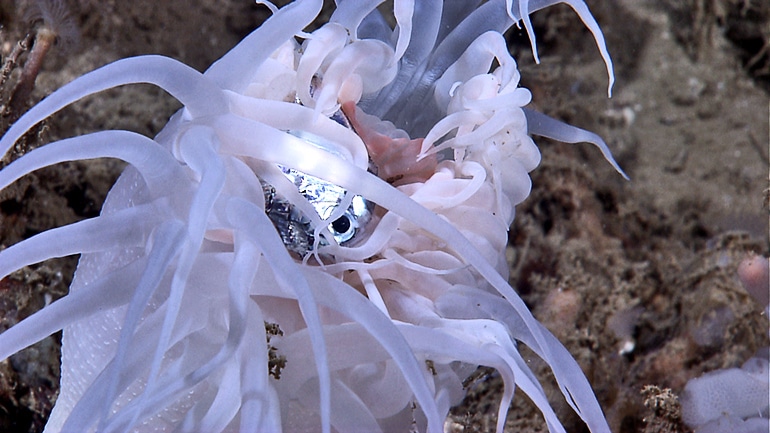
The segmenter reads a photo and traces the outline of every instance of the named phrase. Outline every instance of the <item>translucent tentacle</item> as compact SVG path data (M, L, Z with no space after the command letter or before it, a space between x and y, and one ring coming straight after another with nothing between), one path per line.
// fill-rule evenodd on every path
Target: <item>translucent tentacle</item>
M392 31L386 20L379 11L375 9L370 14L366 16L357 30L357 36L362 39L376 39L387 43L391 41Z
M357 323L364 327L387 351L400 368L408 383L413 386L413 391L418 402L428 418L429 424L428 432L440 433L443 429L443 419L437 416L438 411L430 389L425 384L422 372L412 352L405 344L403 338L393 329L391 321L368 300L353 288L330 275L308 266L301 269L308 279L315 282L311 289L318 292L319 302L327 307L341 312Z
M144 245L150 229L158 219L145 205L120 211L114 214L100 216L61 227L50 229L0 251L0 279L23 267L53 258L83 253L99 252L118 247L127 248Z
M368 165L368 152L360 137L351 130L330 119L323 117L317 117L312 109L295 103L251 98L235 94L230 94L233 114L266 124L275 129L287 131L302 131L317 135L335 144L334 151L343 155L345 159L351 160L358 166L366 169Z
M467 1L453 2L446 2L443 6L443 10L441 16L441 22L439 27L439 31L436 42L439 43L466 17L479 6L482 0L465 0Z
M187 413L180 427L177 431L194 433L195 432L226 432L228 424L237 415L240 410L239 404L241 391L239 364L235 359L222 365L218 365L218 380L216 392L212 401L205 399L199 400Z
M162 304L154 311L142 319L135 329L124 359L118 367L115 358L108 362L77 402L72 410L62 431L86 431L98 421L98 414L93 409L104 401L111 384L113 371L117 368L120 372L117 387L123 397L130 386L147 375L150 361L147 354L152 352L156 349L160 332L165 316L166 304ZM104 431L111 429L121 431L127 430L135 412L155 414L174 402L182 392L189 392L195 384L186 383L186 375L191 361L184 356L169 362L163 378L165 382L157 388L164 391L174 388L177 392L165 394L157 393L150 396L136 396L111 419L107 421ZM174 343L183 342L195 346L198 353L211 353L213 344L208 341L205 324L199 322L196 315L200 310L199 305L194 302L187 302L179 316L189 318L189 325L180 324L179 329L175 330ZM204 285L211 286L227 278L228 271L226 267L228 252L223 259L222 253L202 254L200 261L217 265L207 269L204 275L197 275ZM134 275L140 275L148 270L137 269ZM156 257L154 261L162 261L162 257ZM170 277L167 271L166 278Z
M529 20L528 15L530 13L558 3L566 3L577 13L579 17L592 34L602 57L605 63L608 75L608 96L611 97L613 87L615 78L613 64L607 48L603 33L601 29L591 13L586 3L582 0L523 0L520 4L520 8L522 15L526 19L525 24ZM537 59L535 37L531 26L526 28L530 37L533 51ZM530 2L530 5L525 4Z
M410 43L412 35L413 19L416 6L415 1L411 0L395 0L393 10L398 29L398 37L395 48L393 61L397 61L402 58ZM417 25L425 25L425 22L421 22ZM435 32L432 37L435 38ZM431 39L429 37L425 39Z
M477 319L483 317L495 320L506 325L512 337L524 343L548 363L559 385L560 389L568 403L588 426L592 432L608 432L609 428L590 385L580 367L564 346L539 322L534 322L534 327L527 326L527 317L522 316L517 309L515 314L511 314L511 308L516 307L516 303L479 289L467 287L458 287L443 296L435 303L445 317ZM465 308L456 308L457 302L464 302ZM468 304L467 299L473 298L474 302Z
M283 286L292 290L296 293L299 307L310 333L312 346L316 361L316 367L319 379L322 429L323 433L330 433L330 409L331 405L329 364L317 305L319 301L312 291L309 282L300 274L286 270L296 269L297 265L293 260L277 235L273 226L266 214L256 205L238 198L234 198L228 203L226 212L234 229L242 231L245 238L256 245L262 251L264 259L274 271L277 279Z
M121 330L116 354L113 359L116 366L122 366L135 331L151 296L155 292L173 260L178 254L184 242L184 224L180 221L171 220L159 226L153 237L154 245L148 261L149 266L143 273L139 282L131 292L132 298L127 310ZM110 384L100 411L102 420L107 420L113 403L121 390L118 387L120 368L114 368L111 372Z
M316 75L323 64L336 56L345 46L349 41L348 29L330 22L313 33L312 38L307 40L303 46L303 54L298 63L296 74L296 95L301 103L312 107L315 102L311 93L313 79ZM250 101L254 98L248 98Z
M409 84L404 89L398 99L383 118L394 122L397 126L405 129L413 136L424 136L428 131L433 123L444 113L436 107L432 97L433 84L460 56L479 35L491 30L503 33L512 23L510 19L503 11L503 0L491 0L475 10L452 31L433 51L422 73L415 74Z
M105 396L112 384L113 371L117 368L120 373L118 380L117 389L125 391L141 374L146 374L147 356L157 345L158 330L161 324L162 315L156 313L164 311L164 306L141 322L135 332L123 363L118 368L114 359L108 363L96 377L76 403L66 420L64 426L60 431L88 431L89 426L94 426L99 420L99 413L93 409L105 403ZM146 404L143 399L135 399L129 404ZM143 270L139 270L137 275L141 275ZM167 400L162 404L169 404ZM159 406L155 405L156 411Z
M465 82L478 75L489 73L490 66L495 59L499 62L503 75L499 86L503 88L510 83L511 79L518 81L519 75L515 61L509 53L506 41L500 33L494 32L486 32L476 38L454 63L446 70L436 82L435 97L440 106L448 106L451 98L451 88L459 82ZM518 101L510 101L511 104ZM522 106L530 101L526 101Z
M260 431L278 431L280 427L276 426L263 425L270 420L280 420L279 414L271 415L271 401L278 401L277 397L271 395L274 391L268 379L268 358L267 347L265 343L264 320L263 315L257 303L245 301L249 298L248 294L260 265L261 256L258 249L253 244L240 240L240 234L236 233L234 241L235 257L233 268L231 274L230 289L241 287L245 288L247 293L243 298L245 310L245 322L243 326L246 333L244 337L245 343L240 346L238 355L241 366L241 383L242 391L241 395L240 428L241 433ZM239 301L230 299L231 303ZM232 298L236 293L231 293Z
M94 314L126 304L130 300L131 290L126 290L126 286L132 286L139 280L142 270L146 264L146 260L138 260L122 268L109 273L77 291L71 293L29 316L0 335L0 361L62 329L75 321L82 320Z
M604 157L616 171L620 174L627 180L629 180L628 176L617 163L607 145L601 137L596 134L565 123L533 110L524 108L524 112L526 116L528 128L531 134L542 136L566 143L571 143L586 142L591 143L598 147Z
M186 375L183 380L172 383L159 378L153 392L149 394L157 405L165 401L173 401L175 396L201 382L224 364L231 360L235 352L243 347L242 342L244 335L251 326L262 327L263 323L259 320L249 326L248 322L255 321L246 316L249 303L249 290L259 267L260 255L252 244L237 240L235 256L228 281L229 301L228 319L229 327L225 343L216 354L204 364ZM222 405L233 408L238 408L226 402L233 403L232 396L239 393L233 393L230 387L224 386L228 393L218 393L214 403L207 410L207 415L194 428L201 431L222 431L216 425L229 422L233 415L216 409ZM264 355L261 359L264 368L249 374L265 376L267 371L266 359L268 358L262 341L254 343L256 351ZM140 414L139 406L125 409L134 414L133 425ZM121 429L120 418L116 417L112 422ZM199 412L192 414L196 410L190 410L188 416L201 416ZM147 404L146 408L153 409L156 404ZM262 384L267 387L267 380L261 379ZM225 374L232 375L235 371L231 371ZM226 417L221 419L220 414ZM229 380L234 380L231 375ZM234 368L228 365L228 369Z
M338 1L339 5L331 15L329 22L337 22L353 32L352 36L356 36L355 32L359 27L361 23L383 0L348 0L344 1Z
M367 101L360 106L367 112L377 116L383 116L400 97L403 91L408 85L419 68L424 66L432 50L437 43L437 34L442 30L441 26L442 10L445 6L442 0L416 2L413 6L415 10L413 14L412 21L420 24L414 28L409 40L409 44L399 63L398 73L392 82L372 101Z
M217 153L218 141L209 128L199 126L190 129L181 137L177 151L181 160L201 176L200 184L192 200L186 222L186 244L182 250L173 277L169 296L166 302L166 314L144 394L151 395L155 393L155 386L163 358L170 345L171 335L181 307L182 298L190 273L203 241L206 225L217 197L224 186L225 178L224 165Z
M237 93L242 93L254 78L255 73L264 61L268 57L284 42L291 39L313 20L320 12L322 5L322 0L301 0L289 4L281 8L257 29L247 36L224 56L210 66L204 74L221 88L231 90Z
M126 84L147 83L156 85L168 92L182 103L193 118L227 112L227 101L214 83L192 68L178 61L167 57L155 55L148 55L119 60L84 75L62 87L33 107L12 125L0 142L0 154L4 155L23 134L36 124L66 106L86 96L108 89Z
M535 62L539 64L540 61L537 49L536 35L530 17L529 0L518 0L519 6L519 17L523 22L530 41L532 51ZM513 0L507 0L506 4L509 14L512 13Z
M462 335L451 335L447 332L438 329L406 323L396 323L397 327L406 339L414 352L424 354L429 357L440 358L444 357L474 365L480 365L492 367L498 371L504 380L504 389L498 414L498 433L502 433L500 420L505 421L505 416L512 400L516 385L515 374L510 363L500 353L473 343L467 338L462 338Z
M360 83L363 87L357 90L369 93L384 86L391 81L396 72L396 68L388 66L392 63L392 49L383 43L375 40L364 40L350 44L336 57L327 70L324 79L324 84L317 98L316 107L316 112L322 111L326 115L330 115L339 108L338 99L346 81L357 76L367 78ZM359 94L354 99L358 100ZM346 95L349 99L352 95Z
M4 188L23 176L38 169L62 162L110 157L123 160L136 167L146 182L151 193L157 194L168 189L169 185L182 185L186 179L183 170L175 159L155 141L135 132L114 130L94 133L62 140L40 147L24 155L0 171L0 189Z

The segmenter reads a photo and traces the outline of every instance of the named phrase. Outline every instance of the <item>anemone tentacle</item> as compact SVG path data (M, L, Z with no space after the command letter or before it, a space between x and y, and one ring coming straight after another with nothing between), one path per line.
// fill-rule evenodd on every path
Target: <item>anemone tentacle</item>
M279 271L291 269L294 263L286 250L282 250L282 245L279 240L275 238L272 226L267 217L260 209L249 202L235 198L228 203L226 212L231 223L242 231L249 241L257 245L261 251L266 262L271 268L277 271L278 282L296 293L299 308L310 332L312 349L316 356L316 366L319 376L321 422L324 433L330 432L330 409L331 405L329 367L327 352L324 335L321 331L321 320L317 309L318 298L312 291L308 281L299 274ZM257 220L257 224L253 224L253 220Z
M82 320L105 309L116 308L129 302L131 293L123 288L123 284L131 285L137 283L146 265L145 260L139 260L113 272L94 282L79 292L71 293L52 303L44 309L34 313L9 329L0 334L0 357L4 359L77 321Z
M108 380L110 385L100 407L94 408L100 417L98 430L104 430L104 421L108 418L112 404L118 393L118 379L120 375L120 367L124 362L134 332L151 297L158 288L173 259L177 258L183 250L185 239L185 226L179 221L169 221L161 224L154 234L154 241L153 249L149 256L148 267L134 289L132 298L126 311L117 347L117 351L113 359L115 365Z
M144 83L154 84L171 94L183 104L186 110L194 117L211 115L227 112L227 103L221 90L199 72L179 61L159 55L145 55L116 61L84 75L67 84L33 107L13 124L0 140L0 154L5 154L21 136L36 124L67 106L89 95L122 85Z
M257 29L247 36L226 54L214 63L203 74L221 89L226 89L238 93L244 93L258 69L262 64L279 46L299 33L317 17L321 10L323 0L298 0L283 7L270 17Z
M27 153L0 171L0 189L5 188L23 176L41 168L64 162L102 158L116 158L131 164L140 172L150 191L156 193L167 190L168 185L178 185L186 183L184 174L176 159L154 141L140 134L128 131L113 130L97 132L81 136L61 140L33 150ZM111 143L105 146L104 142Z
M524 113L527 118L527 123L531 133L563 142L572 144L582 142L587 142L593 144L598 147L604 157L617 172L627 180L629 180L628 176L615 160L609 148L602 138L596 134L565 123L533 110L524 108Z

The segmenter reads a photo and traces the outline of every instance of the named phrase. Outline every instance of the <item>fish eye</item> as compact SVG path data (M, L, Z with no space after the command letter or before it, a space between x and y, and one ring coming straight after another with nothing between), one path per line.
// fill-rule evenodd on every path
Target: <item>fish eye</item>
M300 256L304 256L313 250L315 245L325 246L334 241L339 245L349 245L360 240L362 234L366 232L371 221L374 204L360 195L354 195L342 215L328 223L328 235L317 234L312 222L313 218L304 214L297 205L278 193L272 185L262 182L266 213L273 223L287 248ZM342 187L292 168L278 165L284 175L297 189L301 196L308 201L321 219L326 219L341 205L347 193Z
M341 244L353 238L356 234L356 230L351 220L351 217L346 213L337 219L329 225L329 229L337 242Z
M346 234L352 227L351 221L349 216L343 215L332 223L331 226L332 232L336 234Z

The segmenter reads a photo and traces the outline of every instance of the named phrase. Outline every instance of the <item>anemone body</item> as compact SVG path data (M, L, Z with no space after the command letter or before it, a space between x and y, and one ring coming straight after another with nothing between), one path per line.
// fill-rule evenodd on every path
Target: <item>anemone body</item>
M609 431L589 384L567 350L533 317L508 282L504 251L515 206L529 195L530 173L541 157L529 134L536 133L569 142L592 141L617 168L601 138L526 109L531 93L518 86L519 73L501 34L519 19L531 30L528 14L554 1L395 1L396 30L389 27L372 1L342 1L328 23L311 34L301 32L320 12L321 0L301 0L284 7L202 74L166 57L146 56L122 60L80 77L41 102L12 126L0 143L3 153L32 125L81 97L118 85L145 82L160 86L185 104L154 140L128 131L107 131L54 142L28 153L0 172L0 188L36 169L67 160L114 157L130 164L111 190L99 217L45 232L0 252L0 275L49 258L78 253L82 255L69 294L0 335L0 360L63 328L61 393L45 431L372 431L441 431L450 407L464 398L462 382L479 364L495 368L506 382L497 427L500 433L516 386L540 408L551 431L564 431L535 376L518 353L517 344L527 344L551 367L565 397L593 433ZM284 166L340 186L348 192L340 208L356 193L377 205L366 235L349 244L318 244L306 258L291 255L265 210L264 182L304 211L321 237L338 212L323 220L280 172ZM567 1L591 30L613 76L600 29L582 1ZM385 146L379 169L370 169L373 142ZM355 118L355 128L339 118Z

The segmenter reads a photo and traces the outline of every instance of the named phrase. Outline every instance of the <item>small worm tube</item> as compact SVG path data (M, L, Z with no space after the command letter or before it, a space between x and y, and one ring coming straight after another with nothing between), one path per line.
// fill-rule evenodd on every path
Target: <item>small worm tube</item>
M74 48L79 43L79 35L76 24L63 0L37 0L29 3L24 16L27 21L31 23L42 20L42 25L38 28L32 48L28 56L19 79L10 98L8 115L12 117L12 121L16 119L19 113L24 110L34 87L35 81L47 53L55 43L62 49L66 51Z

